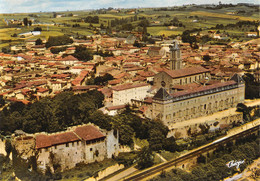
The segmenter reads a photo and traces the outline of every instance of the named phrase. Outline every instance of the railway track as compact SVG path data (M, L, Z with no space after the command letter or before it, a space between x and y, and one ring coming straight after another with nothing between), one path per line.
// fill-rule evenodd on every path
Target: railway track
M204 153L208 151L212 150L226 143L237 139L250 134L258 130L259 132L260 128L259 126L256 126L236 134L229 137L227 137L224 139L222 138L213 142L212 143L201 148L188 153L177 158L161 164L153 167L141 172L126 178L122 180L127 181L133 181L142 180L156 174L161 172L166 169L177 165L182 162L187 160Z

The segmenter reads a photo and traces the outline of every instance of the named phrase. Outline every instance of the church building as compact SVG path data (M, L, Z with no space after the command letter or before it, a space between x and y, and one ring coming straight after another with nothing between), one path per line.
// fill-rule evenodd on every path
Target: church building
M175 85L183 85L188 84L206 79L210 79L210 71L200 66L198 67L194 67L182 68L182 63L180 49L177 43L178 42L173 42L173 46L170 46L170 70L166 69L154 76L154 86L158 88L162 86L168 91L170 92L173 90L169 90Z
M182 63L180 54L180 50L176 42L174 42L171 48L170 70L165 70L154 76L154 84L158 91L153 98L151 109L152 114L151 119L159 119L163 121L163 123L169 127L175 123L207 115L233 107L240 103L244 102L245 88L244 82L240 76L236 74L229 80L224 82L222 81L214 81L210 80L210 71L202 67L194 67L182 68Z

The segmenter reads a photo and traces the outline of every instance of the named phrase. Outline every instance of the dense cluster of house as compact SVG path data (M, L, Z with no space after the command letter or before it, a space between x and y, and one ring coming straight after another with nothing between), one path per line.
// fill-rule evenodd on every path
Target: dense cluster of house
M75 91L92 89L98 87L89 86L85 84L87 79L95 72L95 76L101 76L107 73L111 74L115 80L108 81L108 86L98 88L105 96L105 104L107 107L121 105L130 103L131 99L144 100L145 97L150 97L156 93L154 89L158 89L158 80L155 87L148 83L153 82L155 75L170 68L170 46L174 40L155 41L155 44L139 48L128 43L136 37L132 36L125 38L119 38L97 35L99 36L93 36L92 40L74 40L73 44L69 45L65 51L58 54L52 54L50 50L53 47L46 49L44 45L35 45L36 40L26 40L23 46L12 47L23 53L14 54L16 55L0 53L0 71L1 75L0 82L0 95L11 101L19 101L27 104L46 96L53 96L64 90L71 90ZM180 44L182 67L185 68L191 67L191 70L201 66L207 70L207 76L214 80L227 80L235 73L242 74L246 71L254 71L259 65L259 44L256 40L242 44L231 44L230 46L220 45L200 45L199 49L192 49L189 44L185 43ZM86 62L80 61L71 55L75 52L76 45L82 45L94 51L98 50L97 49L110 52L115 55L111 57L102 57L98 55L94 55L93 60ZM69 55L63 58L63 54Z
M0 54L0 96L4 97L7 102L21 102L27 105L47 96L54 96L62 91L71 90L76 94L96 89L102 92L105 98L103 112L110 115L115 115L129 104L133 106L139 110L139 115L153 119L159 119L173 131L176 123L207 115L236 106L236 104L244 101L245 86L241 76L246 72L254 72L255 76L259 80L259 75L256 71L259 67L260 48L259 38L245 43L236 43L228 45L199 45L199 49L193 49L189 44L171 40L159 40L152 44L145 47L138 47L132 46L137 37L120 38L98 35L89 40L73 40L73 44L63 46L67 49L57 54L50 53L51 47L47 49L44 45L36 45L36 40L26 40L24 46L11 47L22 53L14 54ZM39 153L38 162L38 167L44 169L49 166L53 169L55 159L61 165L61 169L72 168L78 163L83 162L88 163L102 160L106 157L110 158L118 154L118 135L113 133L104 134L93 126L84 126L62 133L58 133L54 135L38 134L33 137L35 147ZM80 61L72 55L79 44L94 51L100 50L112 53L115 56L104 57L95 54L92 61ZM106 86L96 85L86 85L86 80L94 76L102 76L108 73L114 77ZM236 121L242 117L235 113L230 121Z

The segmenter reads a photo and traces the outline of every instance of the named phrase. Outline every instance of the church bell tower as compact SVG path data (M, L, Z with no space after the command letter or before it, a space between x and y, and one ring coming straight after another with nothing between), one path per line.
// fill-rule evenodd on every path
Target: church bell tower
M175 42L174 40L173 45L170 46L170 70L177 70L182 69L182 63L180 49L176 40Z

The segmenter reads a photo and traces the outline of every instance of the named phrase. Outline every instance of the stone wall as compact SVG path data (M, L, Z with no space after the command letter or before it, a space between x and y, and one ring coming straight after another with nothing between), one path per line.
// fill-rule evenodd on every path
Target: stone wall
M194 119L185 121L181 123L173 125L170 128L170 132L168 133L168 137L173 136L178 139L179 138L185 138L189 137L188 132L189 128L192 134L197 132L197 133L201 131L199 127L200 124L205 125L207 124L210 128L209 127L209 131L214 131L220 129L226 128L231 126L233 122L236 122L243 121L243 114L238 112L235 112L235 107L230 110L222 111L222 112L214 114L210 116Z
M111 158L116 156L118 156L119 152L119 131L115 130L110 130L112 131L108 131L106 136L107 138L106 137L107 151L107 158Z
M54 170L55 172L55 165L58 165L60 167L60 171L65 171L63 170L74 168L77 164L82 162L88 164L86 163L91 163L97 161L102 161L106 157L107 153L105 141L101 141L89 144L87 144L83 141L79 142L75 142L53 146L49 148L44 148L39 150L39 156L37 161L38 163L38 167L43 170L44 170L49 166L53 172Z

